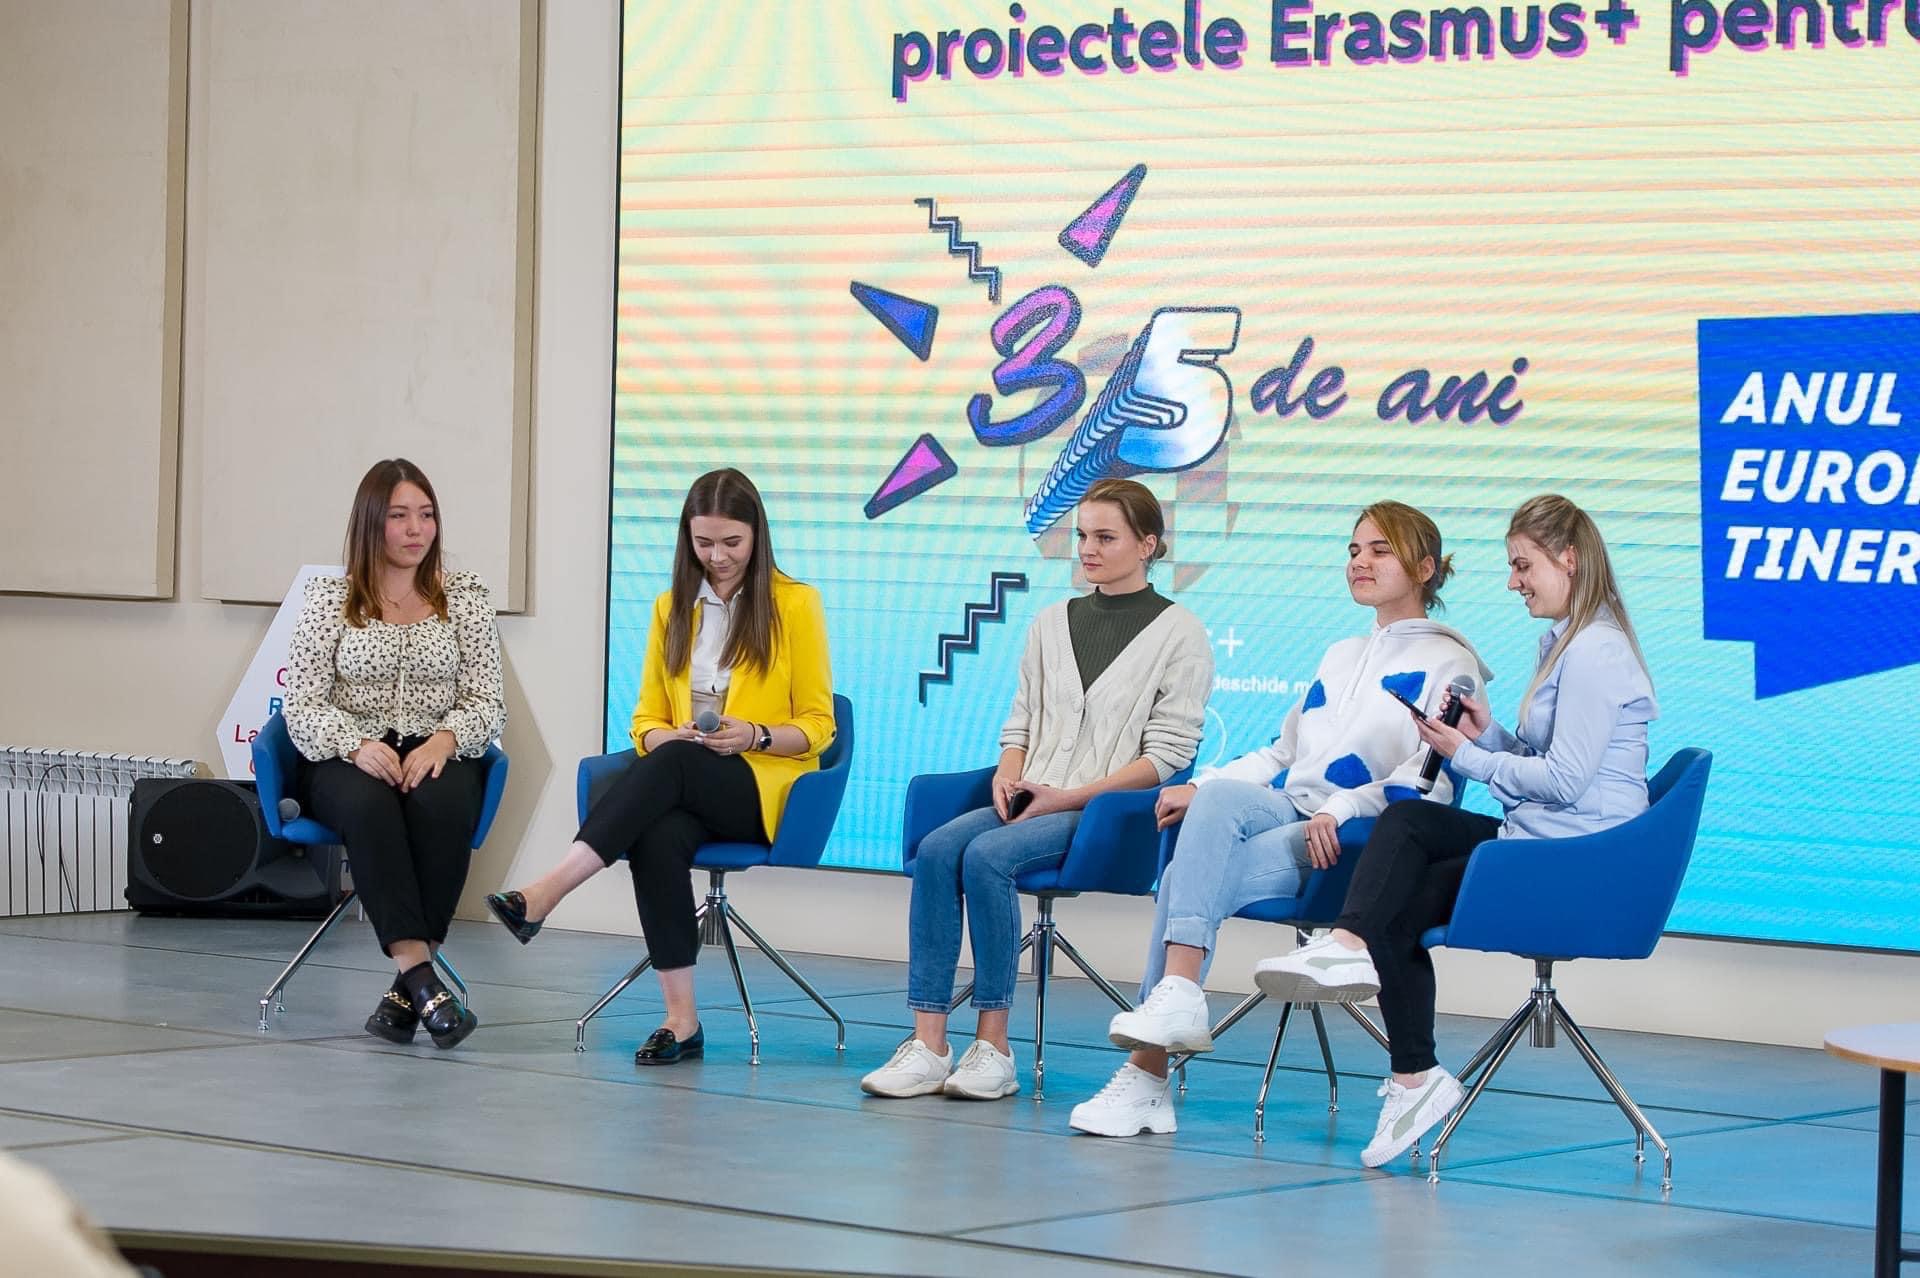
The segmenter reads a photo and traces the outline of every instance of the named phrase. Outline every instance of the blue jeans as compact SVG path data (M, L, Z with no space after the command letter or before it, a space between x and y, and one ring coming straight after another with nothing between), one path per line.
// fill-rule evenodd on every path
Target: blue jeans
M1212 960L1219 923L1253 901L1295 896L1311 866L1306 847L1306 819L1280 790L1249 782L1221 778L1198 788L1181 825L1176 853L1162 876L1157 893L1156 918L1141 991L1142 999L1166 973L1165 945L1175 943L1204 949L1202 980Z
M908 1004L912 1010L945 1013L951 1000L965 909L975 967L972 1006L979 1011L1010 1008L1016 980L1021 913L1014 881L1023 871L1062 863L1082 814L1078 811L1047 814L1007 825L991 806L965 813L928 834L920 843L914 863L910 912Z

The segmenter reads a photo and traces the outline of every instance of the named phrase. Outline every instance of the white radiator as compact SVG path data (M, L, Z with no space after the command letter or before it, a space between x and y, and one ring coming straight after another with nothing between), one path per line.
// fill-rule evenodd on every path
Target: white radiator
M200 774L200 765L187 760L73 751L52 751L0 746L0 917L126 909L127 859L130 797L135 780L148 777L186 777Z

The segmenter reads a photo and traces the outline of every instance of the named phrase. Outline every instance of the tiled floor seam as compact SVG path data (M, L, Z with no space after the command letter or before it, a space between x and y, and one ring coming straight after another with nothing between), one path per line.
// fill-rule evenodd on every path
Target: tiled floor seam
M1025 1245L980 1241L944 1231L925 1232L720 1205L655 1195L525 1177L421 1165L412 1162L162 1128L115 1125L124 1135L91 1142L48 1142L52 1144L102 1143L107 1139L167 1139L301 1157L415 1174L569 1195L634 1203L705 1214L811 1226L919 1241L943 1241L987 1251L1041 1255L1050 1258L1091 1259L1075 1253ZM1160 1271L1211 1278L1221 1271L1184 1268ZM31 1118L40 1116L0 1108L0 1113L20 1113Z
M747 1099L735 1089L684 1084L654 1075L637 1076L630 1079L586 1076L561 1070L543 1070L520 1063L505 1064L450 1054L441 1057L399 1050L372 1049L388 1056L547 1077L575 1079L636 1088L666 1087L711 1097L790 1106L833 1114L862 1113L890 1120L949 1123L965 1127L977 1126L962 1119L946 1119L920 1109L889 1111L887 1101L856 1101L857 1087L849 1087L849 1105L805 1098L758 1095ZM1253 1160L1289 1167L1319 1166L1323 1164L1295 1161L1256 1150L1245 1154L1209 1149L1187 1149L1179 1152L1195 1157ZM1060 1129L1040 1131L1005 1128L1007 1135L1014 1138L1061 1139L1092 1139L1071 1136L1064 1126L1066 1115L1062 1112ZM350 1050L340 1045L353 1039L344 1036L327 1039L286 1040L287 1047L319 1047L337 1051ZM1142 1157L1165 1151L1163 1146L1115 1141L1111 1148L1140 1151Z
M1539 1185L1519 1185L1476 1178L1464 1174L1457 1177L1457 1183L1468 1184L1483 1188L1503 1189L1596 1201L1629 1203L1640 1206L1703 1214L1762 1220L1848 1230L1871 1236L1875 1227L1871 1224L1854 1224L1842 1221L1672 1201L1668 1199L1653 1202L1626 1194ZM1443 1192L1453 1173L1443 1171L1442 1180L1436 1188Z

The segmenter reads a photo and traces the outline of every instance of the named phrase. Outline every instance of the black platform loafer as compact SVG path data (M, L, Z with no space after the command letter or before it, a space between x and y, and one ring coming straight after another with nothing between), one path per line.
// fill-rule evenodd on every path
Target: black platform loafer
M526 916L526 902L524 896L515 890L503 893L490 894L484 899L490 911L516 938L523 945L529 943L541 930L544 921L530 921Z
M641 1066L658 1066L675 1064L685 1060L704 1056L704 1028L700 1027L687 1039L681 1040L668 1028L662 1027L655 1030L635 1053L635 1064Z
M437 1049L448 1049L463 1041L478 1025L477 1017L459 1001L455 995L435 978L415 994L418 1019L427 1029Z
M385 992L376 1008L366 1021L365 1028L368 1033L394 1044L405 1045L412 1042L421 1020L407 994L399 988L391 988Z

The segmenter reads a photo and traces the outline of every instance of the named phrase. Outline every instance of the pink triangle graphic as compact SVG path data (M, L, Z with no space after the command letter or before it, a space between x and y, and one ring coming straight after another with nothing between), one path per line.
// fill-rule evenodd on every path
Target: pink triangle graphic
M1091 267L1098 266L1127 212L1147 172L1145 165L1136 165L1061 232L1058 241L1064 249Z
M1067 229L1066 234L1090 253L1099 244L1108 223L1113 221L1121 203L1121 195L1117 190L1101 198Z
M932 435L928 433L917 438L864 507L866 518L873 519L921 495L958 474L957 464Z
M891 474L878 495L883 499L941 468L941 458L934 453L930 440L924 437L917 441Z

